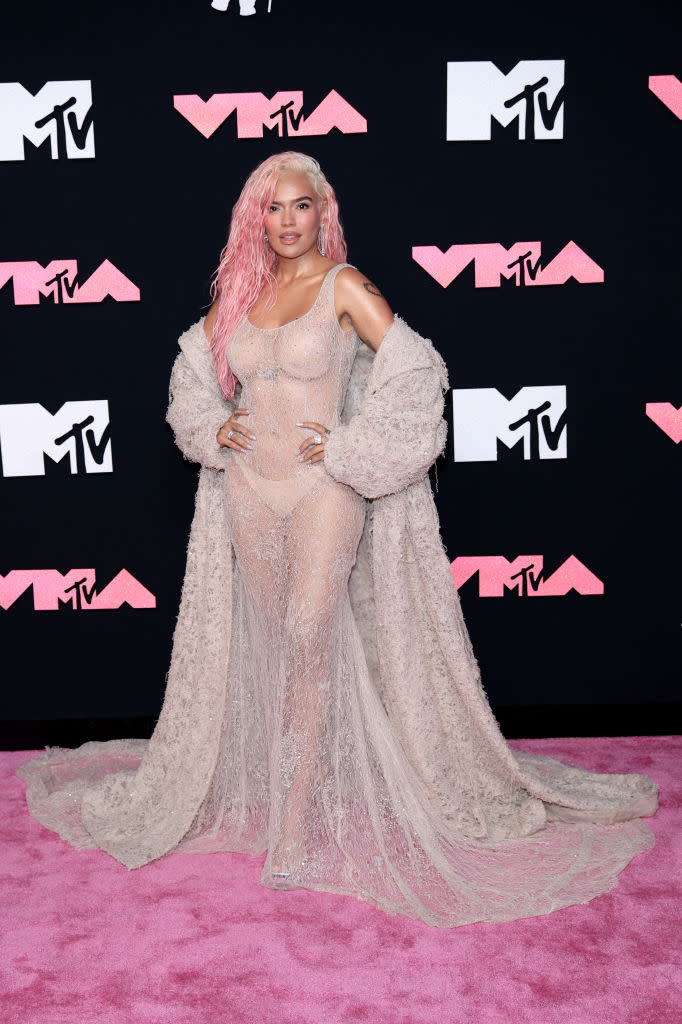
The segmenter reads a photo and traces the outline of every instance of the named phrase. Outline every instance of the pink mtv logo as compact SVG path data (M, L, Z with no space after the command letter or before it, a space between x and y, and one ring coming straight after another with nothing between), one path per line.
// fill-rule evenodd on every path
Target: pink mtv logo
M682 120L682 83L675 75L657 75L649 77L649 88L672 112L677 118Z
M263 93L238 93L214 94L206 102L196 94L173 96L174 108L208 139L227 118L237 110L237 138L262 138L265 126L269 132L276 129L279 137L300 137L327 134L333 127L346 134L367 132L367 122L335 89L307 116L303 115L303 91L276 92L270 100Z
M655 423L677 444L682 440L682 405L678 410L669 402L663 402L661 403L646 403L646 415Z
M135 579L127 570L123 569L98 593L94 569L80 569L72 570L63 575L58 570L12 570L4 577L0 576L0 607L6 610L32 585L34 610L57 610L68 603L75 610L93 610L118 609L125 603L134 608L156 608L155 596Z
M45 267L36 261L0 262L0 290L11 278L13 281L15 305L38 304L40 295L52 297L55 304L89 303L101 302L107 295L120 302L140 301L140 290L107 259L93 273L85 282L78 282L78 260L53 260Z
M503 556L459 556L450 564L455 585L458 589L477 572L479 576L479 597L503 597L506 590L516 589L517 595L525 597L564 596L572 589L583 595L600 595L604 593L604 584L574 556L570 556L549 578L544 579L543 556L539 555L516 556L511 562Z
M445 289L470 263L474 263L476 288L500 287L502 277L515 280L517 286L563 285L572 277L580 283L604 283L604 271L581 249L571 240L545 267L541 264L541 242L527 242L515 243L509 250L499 243L476 243L453 245L444 253L436 246L414 246L412 250L413 259Z

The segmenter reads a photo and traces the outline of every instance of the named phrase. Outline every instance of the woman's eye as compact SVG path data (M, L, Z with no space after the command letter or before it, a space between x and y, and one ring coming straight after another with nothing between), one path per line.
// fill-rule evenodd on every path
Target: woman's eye
M309 208L309 204L307 202L303 202L299 204L299 208L302 209L307 209Z

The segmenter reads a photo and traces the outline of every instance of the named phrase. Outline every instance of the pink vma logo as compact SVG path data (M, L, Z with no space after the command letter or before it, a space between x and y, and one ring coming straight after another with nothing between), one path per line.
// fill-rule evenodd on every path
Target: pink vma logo
M655 423L678 445L682 440L682 406L678 409L673 406L671 402L651 402L646 404L646 415Z
M52 298L55 304L97 303L109 296L118 302L140 301L140 290L107 259L98 267L85 282L78 282L78 260L53 260L45 267L36 261L0 262L0 290L12 279L15 305L34 305L39 303L41 295Z
M206 101L196 94L173 96L174 108L208 139L231 114L236 110L237 138L262 138L265 132L276 131L279 137L300 137L326 134L334 127L344 134L367 133L367 121L334 89L322 101L307 117L303 115L303 91L276 92L270 100L263 93L236 93L214 94Z
M682 83L675 75L654 75L649 77L649 88L672 112L678 119L682 120Z
M95 569L74 569L63 575L56 569L42 570L12 570L4 577L0 576L0 607L7 611L29 587L33 587L33 602L35 611L56 610L67 605L74 610L100 610L120 608L124 603L135 609L156 607L156 597L123 568L103 589L97 590Z
M573 555L569 556L563 564L549 577L545 580L542 555L521 555L510 561L503 556L459 556L451 564L451 570L455 585L458 589L477 572L479 577L479 597L502 597L506 591L515 590L518 597L564 596L572 589L583 595L601 595L605 592L603 583Z
M571 240L554 258L543 266L540 242L517 242L508 249L499 243L477 243L453 245L444 253L436 246L414 246L412 250L413 259L445 289L461 272L473 262L476 288L500 287L502 277L515 280L517 286L562 285L571 277L580 283L604 283L604 271L581 249Z

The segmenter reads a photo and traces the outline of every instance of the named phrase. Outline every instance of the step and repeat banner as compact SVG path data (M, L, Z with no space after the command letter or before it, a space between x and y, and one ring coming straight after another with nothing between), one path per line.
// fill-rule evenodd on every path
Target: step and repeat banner
M0 176L4 204L0 249L0 314L2 318L0 618L3 716L15 720L156 715L161 707L198 473L178 452L164 419L178 335L208 310L210 279L227 236L230 213L247 173L268 154L293 147L317 157L336 189L352 262L375 281L398 314L437 345L450 369L448 448L432 476L448 556L489 697L497 706L665 703L676 700L682 619L680 542L682 407L680 315L680 161L682 141L682 22L675 5L579 12L492 5L407 5L267 0L175 0L152 7L125 2L104 6L69 1L15 9L5 33L0 86Z

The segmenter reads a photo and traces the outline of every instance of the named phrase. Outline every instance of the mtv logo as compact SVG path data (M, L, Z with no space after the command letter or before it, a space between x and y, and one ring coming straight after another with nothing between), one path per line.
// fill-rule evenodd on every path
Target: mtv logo
M79 281L78 260L53 260L45 267L36 261L22 261L0 262L0 290L12 278L15 305L37 305L40 301L40 295L53 297L54 304L97 303L109 296L116 301L140 301L140 289L106 258L86 281Z
M541 597L564 596L572 590L581 595L599 596L604 594L604 585L601 579L574 555L569 555L550 576L545 576L544 559L541 554L518 555L510 560L501 555L477 556L460 556L451 561L451 572L457 590L478 572L479 597L504 597L507 592L519 597Z
M445 289L473 262L475 288L500 287L502 278L515 281L516 287L531 287L563 285L571 278L581 284L604 282L604 270L571 239L549 262L543 264L542 247L539 241L514 243L509 249L499 243L468 243L451 245L445 253L436 246L412 246L412 258Z
M2 454L3 476L10 477L45 475L45 456L55 463L68 458L71 474L109 473L113 472L110 432L108 400L103 400L65 402L54 416L38 403L0 405L0 450Z
M528 386L521 388L509 401L495 388L452 389L453 411L454 459L460 462L497 461L498 441L509 449L522 445L524 460L565 459L567 455L566 404L566 386Z
M231 114L236 110L237 138L263 138L264 129L277 132L279 137L326 135L333 127L344 133L367 133L367 120L335 90L331 90L316 108L304 117L302 91L279 91L269 99L262 93L213 94L206 102L196 94L174 95L174 108L208 139Z
M505 127L518 119L518 139L530 141L563 139L563 116L565 60L521 60L505 76L492 61L449 62L447 66L447 108L446 139L450 141L491 141L491 119Z
M95 158L91 86L90 80L49 81L34 95L17 82L0 83L0 161L21 161L25 159L25 139L37 148L49 140L52 160Z
M35 611L49 611L69 608L74 611L97 610L115 610L125 604L134 609L156 608L156 597L126 569L121 569L105 587L98 588L95 569L72 569L64 574L55 569L35 570L10 570L4 577L0 574L0 608L7 610L31 587L33 591L33 603Z

